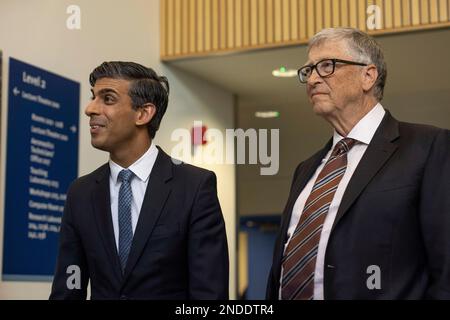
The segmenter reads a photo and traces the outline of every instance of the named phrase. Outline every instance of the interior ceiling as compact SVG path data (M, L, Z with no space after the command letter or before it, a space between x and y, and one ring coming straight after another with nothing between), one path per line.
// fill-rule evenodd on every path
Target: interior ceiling
M249 52L172 61L167 64L207 80L241 97L264 96L278 97L291 96L299 91L304 95L304 91L296 78L274 78L271 71L284 65L288 68L298 69L307 59L306 46L295 46L253 51ZM388 77L388 88L391 93L402 93L409 88L420 88L420 90L433 91L450 88L450 65L448 61L450 54L450 29L442 29L380 36L376 38L384 50L389 72ZM432 57L432 59L424 59L424 57ZM442 77L444 71L447 77ZM441 67L446 67L445 71Z

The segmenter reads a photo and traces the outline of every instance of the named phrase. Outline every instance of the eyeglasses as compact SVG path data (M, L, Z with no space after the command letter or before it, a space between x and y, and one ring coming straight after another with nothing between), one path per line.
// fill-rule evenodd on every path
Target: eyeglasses
M337 59L325 59L320 61L315 64L308 65L303 67L298 70L298 77L301 83L307 83L307 82L313 71L315 69L320 77L325 77L329 76L335 72L336 63L342 63L352 65L367 66L367 64L352 61Z

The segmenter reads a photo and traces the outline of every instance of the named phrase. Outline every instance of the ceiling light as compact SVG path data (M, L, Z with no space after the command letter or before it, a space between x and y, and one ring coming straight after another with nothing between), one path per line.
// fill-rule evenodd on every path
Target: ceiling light
M287 69L287 68L283 66L279 68L272 71L272 75L276 77L296 77L297 75L297 70L293 69Z
M280 115L281 114L277 111L259 111L255 112L255 117L260 118L278 118Z

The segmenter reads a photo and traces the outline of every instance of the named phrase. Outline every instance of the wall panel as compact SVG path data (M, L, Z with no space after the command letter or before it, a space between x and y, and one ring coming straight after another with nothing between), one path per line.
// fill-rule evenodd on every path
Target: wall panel
M295 44L303 44L319 30L329 27L347 26L355 27L372 34L381 34L433 28L450 27L450 0L161 0L161 17L160 21L161 45L160 50L162 60L166 60L217 53L238 51ZM381 29L368 30L367 20L375 13L367 10L370 5L376 5L381 15Z

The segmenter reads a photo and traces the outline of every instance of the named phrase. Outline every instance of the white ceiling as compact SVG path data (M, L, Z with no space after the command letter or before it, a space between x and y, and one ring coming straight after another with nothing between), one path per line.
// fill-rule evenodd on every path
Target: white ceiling
M307 59L306 46L297 46L252 51L250 52L172 61L169 65L183 70L214 83L240 96L250 96L267 95L276 96L291 95L297 91L303 91L296 78L276 78L271 75L272 71L281 66L296 69L304 64ZM388 65L389 73L388 79L390 92L403 92L408 88L420 87L424 91L450 88L450 65L448 61L450 57L450 28L443 29L381 36L376 38L384 50ZM448 71L445 78L439 77L442 81L432 81L444 71Z

